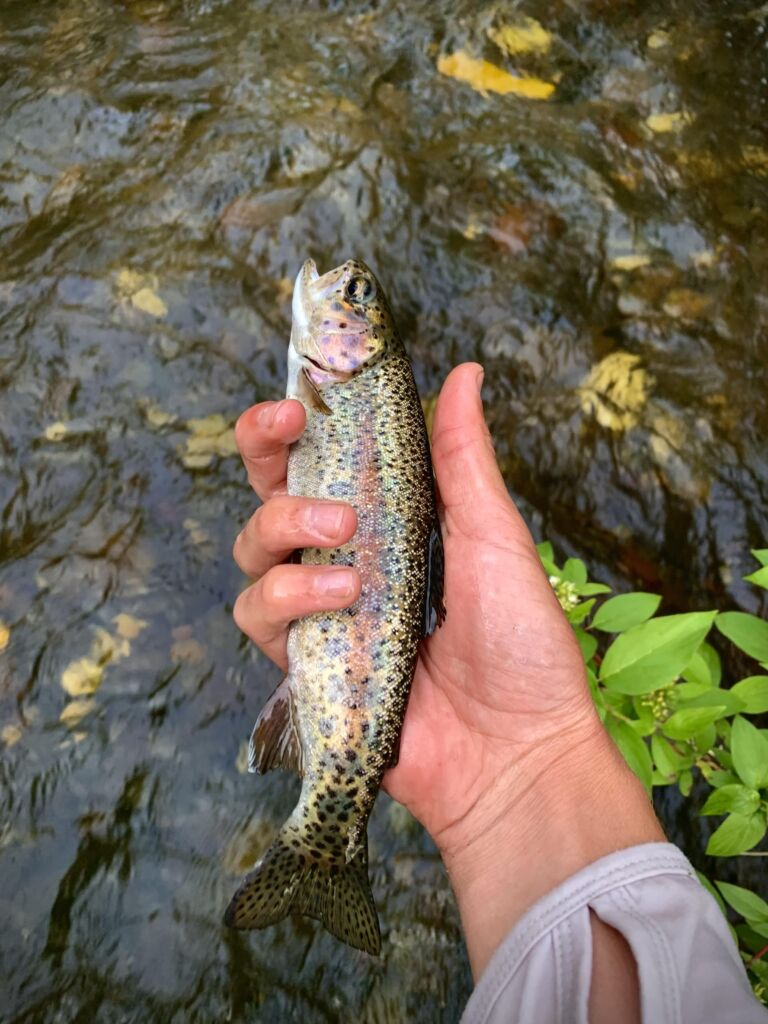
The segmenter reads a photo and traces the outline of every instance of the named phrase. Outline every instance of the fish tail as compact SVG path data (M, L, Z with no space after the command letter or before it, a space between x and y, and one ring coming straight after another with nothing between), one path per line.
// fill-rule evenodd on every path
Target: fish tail
M242 930L266 927L293 913L318 918L329 932L351 946L375 955L380 952L381 942L378 918L368 877L366 836L355 856L348 862L336 863L314 859L309 845L297 829L287 825L252 871L247 875L231 900L224 917L225 925Z

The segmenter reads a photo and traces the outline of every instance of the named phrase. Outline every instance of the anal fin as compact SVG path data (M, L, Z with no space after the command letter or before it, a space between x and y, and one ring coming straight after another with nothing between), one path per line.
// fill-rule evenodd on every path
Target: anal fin
M300 739L296 726L296 721L290 677L286 676L272 694L258 717L250 739L248 765L249 771L264 773L276 767L281 767L303 776L303 759Z

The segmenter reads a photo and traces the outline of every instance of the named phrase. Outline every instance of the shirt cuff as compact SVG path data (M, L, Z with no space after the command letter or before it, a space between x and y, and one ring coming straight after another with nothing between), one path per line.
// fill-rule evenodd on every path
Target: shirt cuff
M686 1024L690 1021L713 1021L768 1024L768 1018L754 998L727 923L714 900L698 882L692 865L677 847L668 843L650 843L624 849L592 863L547 894L522 917L496 951L468 1002L461 1024L496 1024L503 1021L519 1024L586 1024L592 962L591 910L625 937L637 962L643 1020L653 1024Z

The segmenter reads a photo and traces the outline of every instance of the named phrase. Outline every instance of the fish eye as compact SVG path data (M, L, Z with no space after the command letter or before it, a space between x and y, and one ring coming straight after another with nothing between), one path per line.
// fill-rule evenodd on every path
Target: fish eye
M369 278L358 275L350 279L345 289L345 296L349 301L367 304L374 298L376 291L374 284Z

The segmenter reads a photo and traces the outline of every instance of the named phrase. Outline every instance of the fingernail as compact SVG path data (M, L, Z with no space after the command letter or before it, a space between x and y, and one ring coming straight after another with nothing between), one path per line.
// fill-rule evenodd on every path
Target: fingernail
M258 421L261 427L269 428L274 424L276 415L282 402L274 402L267 405L260 411Z
M320 537L327 538L334 538L338 536L342 526L345 513L345 506L337 503L315 504L308 509L306 517L308 526L311 531Z
M476 379L476 384L478 392L480 392L482 388L485 372L483 368L481 368L478 373Z
M315 577L314 582L315 591L319 594L329 597L343 598L351 596L355 588L355 576L353 570L338 568L339 569L328 570Z

